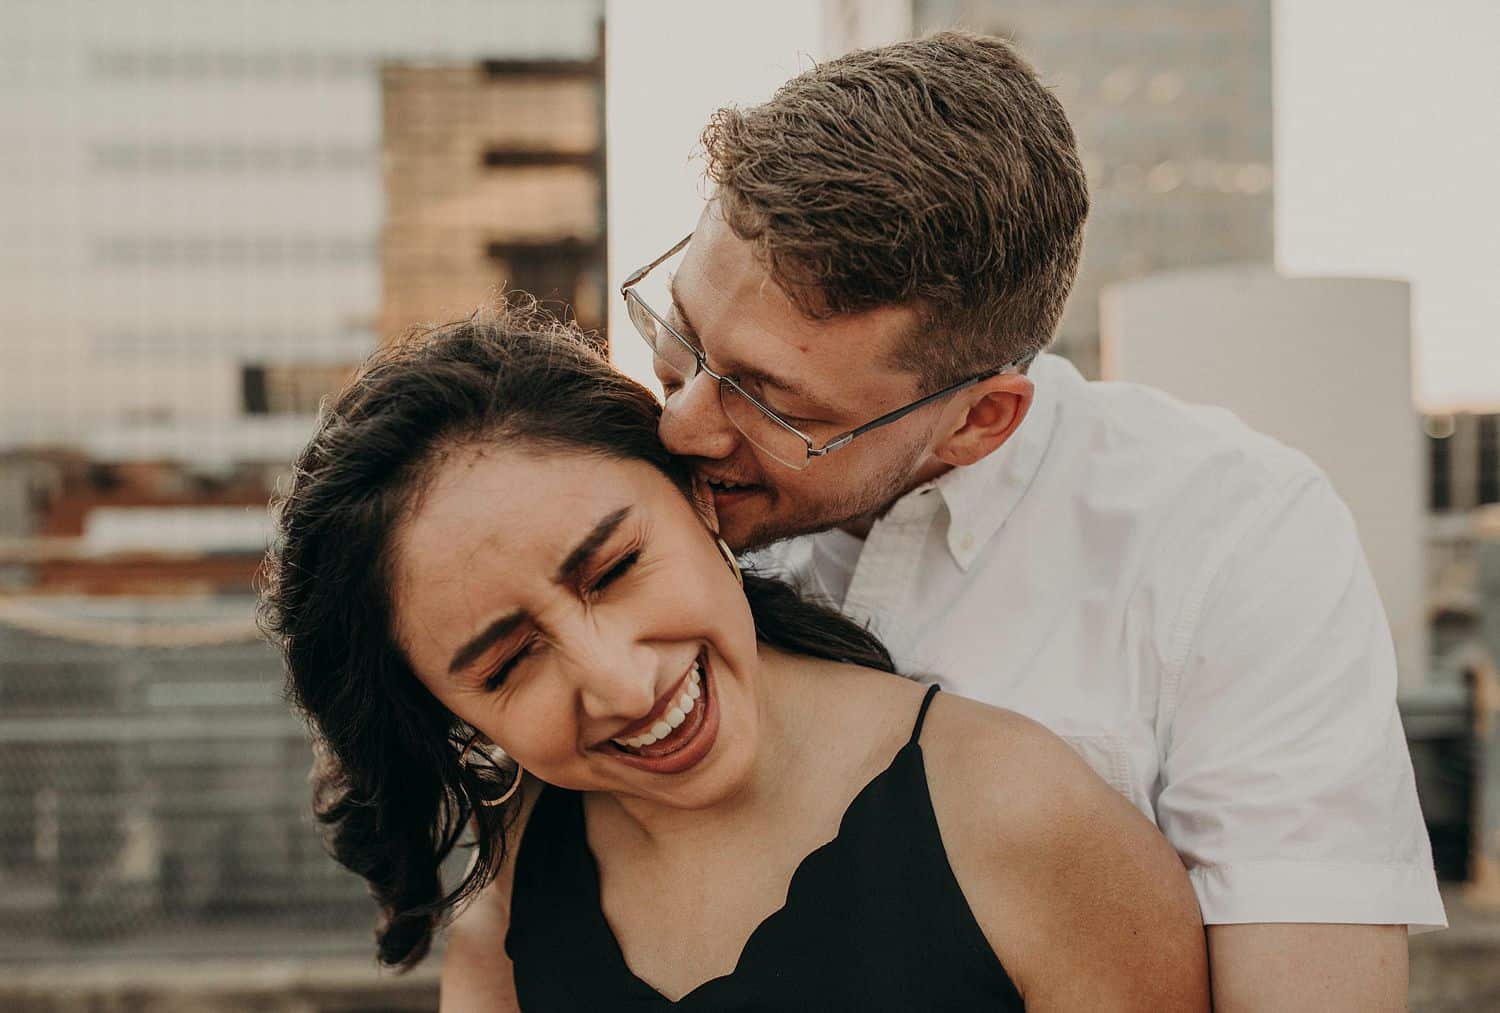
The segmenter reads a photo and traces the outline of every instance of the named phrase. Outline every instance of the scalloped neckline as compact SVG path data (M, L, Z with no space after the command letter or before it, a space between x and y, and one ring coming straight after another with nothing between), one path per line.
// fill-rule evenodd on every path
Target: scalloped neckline
M925 767L919 742L914 738L900 748L884 768L872 776L847 805L841 817L837 831L831 839L816 847L799 861L788 881L786 893L781 905L767 915L753 928L741 946L733 968L729 971L703 981L675 1000L669 998L640 976L630 967L612 927L603 913L599 882L599 866L587 838L581 793L571 792L584 855L592 875L587 877L587 898L599 931L607 942L615 965L633 983L661 1001L675 1006L695 999L704 991L733 980L744 970L746 960L759 941L774 924L784 919L809 868L815 866L843 840L851 815L863 804L876 786L893 772L909 752L920 766L924 785L926 781Z

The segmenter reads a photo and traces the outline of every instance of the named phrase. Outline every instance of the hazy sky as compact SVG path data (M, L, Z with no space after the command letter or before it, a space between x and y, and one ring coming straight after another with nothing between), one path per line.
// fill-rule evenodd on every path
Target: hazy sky
M1420 405L1431 409L1470 407L1500 410L1500 131L1500 1L1487 0L1275 0L1276 242L1279 266L1289 273L1364 274L1408 279L1414 283L1415 388Z

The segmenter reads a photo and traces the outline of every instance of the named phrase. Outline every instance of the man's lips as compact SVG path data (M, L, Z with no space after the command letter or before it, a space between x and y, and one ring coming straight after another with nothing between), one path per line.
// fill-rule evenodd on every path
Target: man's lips
M759 484L732 480L717 479L710 476L701 475L702 480L707 484L712 493L716 496L730 496L759 491L763 488Z

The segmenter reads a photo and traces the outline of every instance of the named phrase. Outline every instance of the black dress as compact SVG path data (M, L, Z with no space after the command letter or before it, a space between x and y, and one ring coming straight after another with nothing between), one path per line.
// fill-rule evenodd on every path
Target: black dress
M949 865L930 800L919 736L935 685L925 695L910 739L847 807L836 838L805 857L792 877L784 906L766 918L749 937L733 972L707 981L673 1003L631 972L600 907L597 866L586 842L580 794L546 787L536 802L516 858L510 928L505 940L523 1013L550 1011L685 1011L846 1010L853 1011L1022 1010L1023 1002L974 918Z

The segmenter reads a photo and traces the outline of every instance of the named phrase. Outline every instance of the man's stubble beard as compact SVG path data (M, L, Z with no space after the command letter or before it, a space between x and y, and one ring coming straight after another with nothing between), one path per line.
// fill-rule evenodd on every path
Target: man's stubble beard
M891 505L917 484L915 476L926 451L926 439L915 441L870 481L862 484L859 491L817 504L805 504L794 514L764 518L739 544L732 547L736 553L747 553L763 549L778 542L839 527L862 518L874 519L884 514Z

